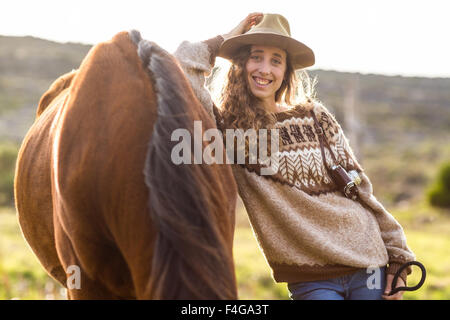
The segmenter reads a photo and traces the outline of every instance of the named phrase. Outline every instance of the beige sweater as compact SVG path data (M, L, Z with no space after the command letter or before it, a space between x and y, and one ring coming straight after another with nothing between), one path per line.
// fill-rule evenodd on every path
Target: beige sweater
M276 114L282 142L280 145L278 169L276 175L260 175L259 165L232 165L240 196L243 201L256 237L277 282L293 282L329 279L350 273L362 268L388 266L387 273L395 273L401 264L415 259L414 255L408 247L402 227L374 196L371 183L356 159L340 126L332 114L322 105L316 102L310 102L287 111ZM204 42L195 43L183 42L174 53L190 82L196 95L209 113L214 117L220 127L220 115L204 85L205 77L212 69L218 49L223 39L219 36ZM314 124L310 111L314 111L325 132L326 137L332 151L341 165L348 170L356 169L362 177L362 183L359 187L359 201L348 200L338 189L324 167L318 137L312 129ZM326 160L329 165L333 162L329 152L325 147ZM401 276L406 282L406 271Z

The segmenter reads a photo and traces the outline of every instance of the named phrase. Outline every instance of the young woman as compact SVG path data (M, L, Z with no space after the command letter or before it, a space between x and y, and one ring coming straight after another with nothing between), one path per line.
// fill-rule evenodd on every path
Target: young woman
M261 175L261 164L233 164L233 172L243 201L259 243L272 270L275 281L288 283L291 299L402 299L402 292L390 296L385 295L390 291L393 275L403 263L414 260L414 255L409 249L401 226L375 198L370 181L357 161L341 128L332 114L320 103L304 92L308 78L297 79L295 71L314 65L314 55L311 49L291 37L288 21L282 15L251 13L229 33L198 43L183 42L175 53L199 100L215 119L219 128L244 129L278 129L280 138L277 173L271 175ZM217 55L229 59L232 63L222 95L220 109L215 106L208 91L204 86L205 76L211 72ZM339 166L346 171L359 174L360 184L346 195L336 171ZM409 269L403 273L395 286L404 286ZM305 93L303 101L297 103L294 98Z

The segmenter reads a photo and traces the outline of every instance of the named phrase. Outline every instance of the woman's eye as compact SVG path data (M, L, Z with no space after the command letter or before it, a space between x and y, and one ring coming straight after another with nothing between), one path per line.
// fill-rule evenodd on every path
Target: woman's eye
M273 62L276 64L281 64L281 61L276 59L273 59Z
M251 56L251 59L258 60L260 59L260 56Z

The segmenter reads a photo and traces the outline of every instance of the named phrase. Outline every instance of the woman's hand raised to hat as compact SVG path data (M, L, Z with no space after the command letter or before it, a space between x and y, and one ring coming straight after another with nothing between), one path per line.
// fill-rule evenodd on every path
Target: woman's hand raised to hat
M251 13L234 28L229 32L221 36L226 40L229 38L242 34L248 31L253 26L259 23L263 17L263 13Z

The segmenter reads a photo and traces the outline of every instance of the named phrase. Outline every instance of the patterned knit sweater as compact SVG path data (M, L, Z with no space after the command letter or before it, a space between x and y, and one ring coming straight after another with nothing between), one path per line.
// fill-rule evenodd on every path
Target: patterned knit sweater
M357 161L341 128L333 115L321 103L310 102L276 114L280 138L278 169L274 175L261 175L259 165L237 164L232 165L239 192L249 217L254 233L277 282L296 282L328 279L355 272L362 268L388 266L387 273L395 273L401 264L416 259L408 247L402 227L374 196L371 182ZM223 38L219 36L203 42L193 43L184 41L174 53L201 103L220 126L220 115L204 85L205 77L214 65L216 55ZM362 178L357 202L346 198L332 180L324 166L318 137L314 130L314 121L310 114L312 109L325 132L329 146L339 164L347 170L357 170ZM325 147L325 156L329 168L333 162L329 149ZM411 269L401 275L406 283L406 275Z

